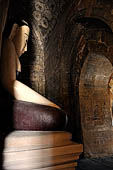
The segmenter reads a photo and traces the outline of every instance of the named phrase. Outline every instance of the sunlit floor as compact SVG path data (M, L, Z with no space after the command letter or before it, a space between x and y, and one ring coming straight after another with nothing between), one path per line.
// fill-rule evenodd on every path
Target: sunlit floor
M113 170L113 156L111 157L107 158L109 157L98 159L82 159L78 161L78 165L76 169L77 170Z

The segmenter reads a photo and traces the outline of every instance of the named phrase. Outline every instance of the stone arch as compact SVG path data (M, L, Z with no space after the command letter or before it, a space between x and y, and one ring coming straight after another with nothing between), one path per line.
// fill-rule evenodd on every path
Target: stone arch
M103 20L101 18L95 17L77 17L79 18L74 18L76 19L72 21L74 22L75 20L76 23L80 23L88 29L89 28L97 28L95 29L103 28L109 31L110 32L112 32L112 30L110 26Z
M72 126L72 132L75 140L78 139L81 143L82 139L81 124L79 120L80 120L80 114L79 93L79 87L80 73L84 62L88 52L89 52L91 48L92 51L93 44L91 45L92 42L95 42L96 46L96 50L100 50L100 54L107 55L104 53L107 53L107 48L105 44L109 45L107 44L106 39L106 34L108 39L108 34L109 34L111 38L112 31L108 25L104 22L97 18L85 17L77 19L78 18L76 18L67 23L66 21L65 33L62 34L62 40L60 44L63 50L61 52L60 50L61 57L60 55L60 60L62 64L60 68L61 68L60 76L61 86L60 91L61 95L61 99L63 98L65 102L65 103L62 102L65 109L70 108L70 110L68 110L68 112L71 118L70 125L71 128ZM102 31L102 41L98 46L99 37L99 31ZM96 22L98 21L98 27L99 25L101 26L97 28ZM97 49L98 48L103 47L100 49ZM111 61L111 56L110 58L108 57ZM96 28L96 32L95 33L95 28ZM63 85L67 84L67 86ZM95 44L94 47L95 49Z
M113 71L112 63L107 59L105 55L95 52L89 52L85 61L82 68L80 77L79 90L80 103L81 121L82 129L83 133L84 149L85 156L88 157L106 156L109 152L110 153L112 154L113 150L111 132L111 127L112 119L110 107L110 97L108 91L108 87L109 79Z
M96 16L89 16L81 15L79 18L75 13L71 19L67 21L67 28L69 25L73 25L73 30L76 23L80 24L81 32L81 36L77 43L76 40L76 59L77 57L81 58L80 63L80 71L81 73L79 78L79 98L78 96L80 111L81 123L83 135L84 153L86 157L96 157L107 156L113 153L113 148L112 144L113 140L112 127L112 115L110 103L110 95L108 91L108 85L110 77L113 72L112 63L113 65L113 34L111 25L105 20L100 17ZM82 73L87 72L87 84L85 80L86 76ZM106 67L101 67L103 63ZM90 70L88 74L88 69ZM98 75L96 78L96 74ZM94 103L92 102L94 99Z
M94 0L95 1L91 1L81 0L80 2L79 0L77 4L77 2L73 2L71 6L69 7L67 16L68 16L67 22L71 22L75 19L89 17L93 18L97 18L103 21L104 22L113 30L113 6L112 1L98 1L98 2Z

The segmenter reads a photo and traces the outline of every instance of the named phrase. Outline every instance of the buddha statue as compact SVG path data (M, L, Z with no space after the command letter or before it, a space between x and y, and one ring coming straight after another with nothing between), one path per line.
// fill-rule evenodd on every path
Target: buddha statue
M21 64L19 60L19 58L26 50L27 52L27 44L30 32L29 24L25 21L23 20L13 24L10 32L8 36L4 38L2 49L0 65L0 75L1 83L3 87L6 91L8 93L12 96L10 99L4 101L3 99L0 101L2 106L2 112L7 113L3 115L5 115L10 114L8 115L12 114L13 123L13 128L17 130L60 130L64 128L66 124L67 120L67 116L65 112L57 105L41 95L30 88L26 85L19 81L18 78L19 74L21 74ZM10 111L11 109L10 108L12 107L12 111ZM8 107L3 107L5 105Z

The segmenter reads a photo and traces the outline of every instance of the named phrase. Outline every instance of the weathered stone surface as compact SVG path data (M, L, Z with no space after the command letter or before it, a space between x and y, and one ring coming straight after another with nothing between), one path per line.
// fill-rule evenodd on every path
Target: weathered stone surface
M113 70L112 65L112 55L107 55L109 52L110 40L108 44L107 42L107 38L109 34L112 36L112 34L106 32L105 34L102 30L100 35L100 33L96 31L95 35L93 40L93 29L92 32L92 36L88 38L88 46L89 52L81 70L80 83L79 89L80 101L80 105L81 121L83 133L84 147L84 152L86 157L99 157L103 156L112 155L112 123L112 116L110 102L110 96L108 90L108 83Z

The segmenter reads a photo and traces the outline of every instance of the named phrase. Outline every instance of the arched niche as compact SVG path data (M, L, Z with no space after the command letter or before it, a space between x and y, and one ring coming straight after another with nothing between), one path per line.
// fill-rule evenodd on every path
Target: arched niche
M113 30L113 26L112 22L113 20L112 7L111 9L112 5L112 1L87 1L86 3L86 0L83 0L79 1L79 3L76 3L76 1L73 1L71 7L70 5L69 10L67 16L68 16L66 22L74 20L74 18L79 19L77 18L82 18L86 17L90 18L94 18L98 19L97 18L104 22Z
M110 77L113 72L113 68L111 63L106 56L100 53L92 51L91 50L88 54L81 70L80 80L79 87L80 110L81 118L81 122L83 134L84 149L84 153L86 157L95 157L106 156L113 153L112 144L112 115L110 103L109 85L108 87Z

